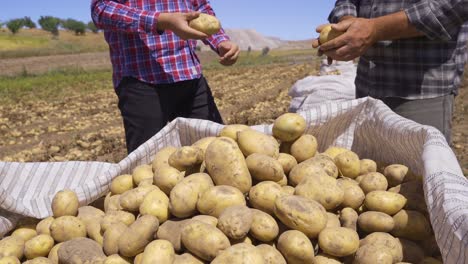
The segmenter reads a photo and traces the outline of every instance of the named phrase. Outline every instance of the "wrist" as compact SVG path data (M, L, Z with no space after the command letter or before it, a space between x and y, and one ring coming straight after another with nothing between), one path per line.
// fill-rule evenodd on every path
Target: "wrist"
M160 13L158 18L157 25L157 29L158 31L162 31L166 30L170 28L170 21L171 15L168 13Z
M355 19L356 17L355 16L351 16L347 15L348 16L344 16L339 19L339 22L344 21L350 19Z

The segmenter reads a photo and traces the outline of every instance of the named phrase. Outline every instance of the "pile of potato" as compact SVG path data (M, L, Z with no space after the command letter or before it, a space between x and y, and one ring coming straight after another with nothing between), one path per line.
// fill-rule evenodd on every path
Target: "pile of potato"
M317 152L317 141L315 137L304 133L307 124L300 115L287 113L275 120L271 137L243 125L228 125L215 137L204 138L190 146L165 148L157 153L152 164L136 167L131 175L121 175L114 179L102 206L87 206L79 208L76 194L67 190L57 193L52 203L53 216L29 225L22 225L0 242L0 263L64 263L68 264L89 263L122 264L127 263L162 263L187 264L204 263L255 264L308 263L323 264L346 263L362 264L411 263L443 263L430 225L423 195L421 177L412 173L403 165L378 166L373 160L359 158L353 151L333 146L322 153Z

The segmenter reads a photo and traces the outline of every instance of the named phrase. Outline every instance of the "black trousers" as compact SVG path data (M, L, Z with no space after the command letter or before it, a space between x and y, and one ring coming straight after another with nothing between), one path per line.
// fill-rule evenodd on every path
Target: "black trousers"
M116 89L116 93L118 97L119 101L118 105L122 115L125 131L127 150L130 153L144 143L158 132L169 122L178 117L192 118L210 120L222 124L223 121L214 101L211 91L205 78L203 76L199 79L185 81L169 84L154 85L143 82L131 77L125 77Z

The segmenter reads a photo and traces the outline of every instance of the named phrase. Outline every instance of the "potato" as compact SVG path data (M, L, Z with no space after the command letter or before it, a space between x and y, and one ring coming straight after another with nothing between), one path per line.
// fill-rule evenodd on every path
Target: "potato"
M153 185L149 185L151 186L143 186L127 191L124 193L120 195L119 202L121 207L125 210L131 212L138 212L139 208L143 201L145 196L150 192L156 189L158 189L159 188Z
M251 188L249 194L249 201L252 207L263 211L267 213L272 214L274 211L275 202L277 198L282 196L285 194L281 186L274 182L269 181L265 181L259 183Z
M235 263L264 264L264 260L262 255L258 249L255 246L244 243L240 243L232 246L221 252L211 263L216 264Z
M119 249L119 239L123 233L127 230L128 226L121 222L117 222L108 227L107 229L104 233L103 238L103 249L106 254L106 255L110 255L117 254Z
M173 264L204 264L205 262L196 257L189 253L185 253L181 255L176 255Z
M336 227L332 228L326 228L320 232L318 239L319 245L322 250L326 253L333 256L339 257L343 257L348 256L356 252L359 247L359 236L356 231L352 230L348 228L340 227Z
M371 244L360 247L357 251L354 260L353 264L377 264L375 263L384 264L390 264L394 263L392 257L392 255L387 248L383 247L376 246Z
M207 191L204 192L198 200L197 205L197 210L203 214L218 217L224 209L230 206L235 205L246 205L246 202L244 196L237 188L230 186L219 185L219 186L210 187Z
M406 206L404 208L408 210L413 210L418 211L422 213L427 213L427 207L426 202L424 196L424 192L422 182L418 181L410 181L401 184L389 189L388 191L398 193L404 196L407 200Z
M171 243L173 247L176 252L180 252L183 250L181 242L181 234L183 226L191 220L185 220L173 219L165 222L160 226L157 232L156 237L159 239L167 240ZM216 225L213 226L216 227Z
M103 236L102 238L103 231L101 234L101 225L100 223L105 214L104 212L98 209L91 206L85 206L78 209L78 215L77 217L85 224L87 232L88 237L96 241L97 242L101 245L103 244Z
M152 167L149 165L144 164L144 165L137 166L133 171L132 174L134 184L138 186L140 183L142 181L146 179L151 179L153 178L153 174Z
M431 226L429 222L424 215L416 211L402 210L393 216L395 224L394 228L391 233L395 236L405 238L412 240L419 241L427 239L431 236L432 232Z
M291 186L283 186L282 189L284 194L287 195L294 195L295 191L295 188Z
M21 264L21 263L17 257L13 256L8 256L6 257L0 257L0 264Z
M295 113L285 113L277 118L274 122L272 130L273 136L283 142L290 142L294 141L300 137L305 131L306 127L306 122L304 118L300 115Z
M181 240L183 244L190 252L199 257L205 260L210 261L216 257L220 251L224 250L230 246L229 239L217 228L203 222L195 220L192 220L182 227Z
M135 222L135 216L132 214L128 212L122 211L111 211L106 214L101 220L100 225L101 223L101 233L105 233L108 228L117 223L120 222L124 223L127 226L129 226Z
M121 195L111 195L111 193L108 193L106 196L104 203L104 211L107 212L114 211L118 211L123 209L120 205L120 199Z
M372 211L377 211L385 213L392 216L401 210L405 205L408 199L399 194L386 191L372 191L366 195L365 199L364 204L366 208Z
M359 175L361 176L356 177L354 180L359 184L364 177L364 175Z
M333 159L326 155L322 154L317 154L312 158L305 161L303 162L305 163L318 165L324 169L328 176L335 178L337 178L339 174L337 166L335 164Z
M359 158L357 154L351 151L347 151L338 155L334 158L334 161L339 171L342 176L354 179L355 178L359 176L360 170L360 162Z
M169 199L165 193L159 189L155 189L147 194L144 198L142 203L141 203L139 211L141 215L152 215L158 218L159 223L163 223L168 219L170 214L169 211Z
M112 180L110 188L111 193L114 194L122 194L129 190L133 189L134 188L133 177L132 175L126 174L125 175L121 175Z
M322 167L315 163L306 162L302 162L296 166L290 171L289 176L289 185L293 186L294 187L301 183L305 178L314 177L321 175L329 177L328 176L328 175Z
M170 194L170 201L169 208L171 213L175 216L181 218L189 217L195 214L197 209L197 203L200 196L207 190L212 187L213 187L213 183L209 175L204 173L197 173L189 176L185 178L173 188Z
M156 154L152 162L152 168L155 173L162 167L170 166L169 165L168 160L170 155L172 155L176 150L177 152L177 148L172 146L169 146L162 149L158 152Z
M51 264L52 262L48 259L44 257L40 257L33 259L23 262L26 264Z
M154 176L153 180L155 185L161 189L166 195L170 195L171 190L173 189L175 185L184 179L185 173L178 170L170 166L161 166L158 170L154 172Z
M360 162L360 171L359 175L362 175L373 172L377 172L377 165L375 161L368 159L361 159Z
M322 45L340 36L346 32L339 31L333 28L331 24L329 24L324 27L320 33L319 40L320 45Z
M352 208L349 207L342 209L340 212L339 218L341 223L341 226L347 228L357 231L357 229L358 213Z
M192 147L195 147L202 150L202 157L204 160L204 157L206 150L209 145L210 144L217 138L215 137L206 137L196 141L193 145L192 143Z
M344 192L337 184L337 180L327 175L317 175L312 177L306 177L300 184L296 186L295 190L295 194L304 197L311 199L318 202L327 210L332 210L336 208L343 202L344 198Z
M137 256L135 256L134 260L134 264L141 264L142 262L143 253L138 254Z
M54 239L49 235L39 235L34 237L27 241L26 242L24 248L24 254L27 259L31 259L39 257L43 257L47 256L54 245Z
M131 260L122 258L122 257L116 254L115 254L107 257L104 263L105 264L129 264L134 263Z
M250 173L253 179L257 181L274 181L274 182L282 180L284 176L284 172L282 167L280 163L275 159L269 156L263 154L257 153L253 153L246 158L246 163Z
M26 225L28 226L23 226L16 229L11 235L12 236L14 236L19 237L25 241L27 241L32 238L36 236L37 236L36 226L32 225Z
M266 264L287 264L286 261L283 256L277 249L272 246L266 244L262 244L255 247L261 252L259 253L263 256L264 262Z
M415 263L419 263L423 260L425 255L423 250L419 245L412 241L399 238L401 239L397 239L402 246L403 252L403 261L406 262Z
M282 187L287 186L288 184L288 179L286 175L283 175L282 179L280 181L276 181L276 183Z
M327 223L326 228L338 227L342 227L341 226L340 220L338 216L332 213L328 212L327 213Z
M106 260L106 255L104 254L100 245L96 242L90 239L84 238L77 238L63 243L58 250L59 263L102 263Z
M320 253L320 254L314 257L314 259L313 264L342 264L342 262L337 258L333 256L328 255L323 253Z
M4 257L13 256L19 258L17 259L21 259L23 258L25 242L22 238L18 237L9 236L4 238L0 241L0 257Z
M153 185L153 179L149 178L147 178L143 180L138 184L137 188L138 187L149 186Z
M296 160L292 155L284 153L279 153L277 160L281 165L286 176L287 175L288 175L292 168L298 164Z
M230 238L235 239L240 239L246 236L250 229L252 225L253 219L253 215L249 208L245 206L241 205L242 206L232 206L227 208L223 211L219 217L217 226L224 234Z
M175 253L171 243L166 240L155 240L147 245L144 251L141 262L143 264L159 263L162 264L173 264L175 257Z
M85 223L78 218L73 216L62 216L54 220L50 226L50 233L53 239L58 242L62 242L78 238L87 236L87 232Z
M330 158L335 159L335 157L342 153L350 151L348 149L335 146L332 146L325 150L325 152L323 154L330 157Z
M253 219L249 233L256 239L263 242L269 242L275 240L279 233L279 227L275 219L270 215L262 211L255 209L251 209L252 215L253 215Z
M287 261L288 264L292 264L313 263L314 253L314 248L311 242L304 233L296 230L291 230L285 232L281 234L278 240L277 245L278 250L280 251Z
M359 183L359 185L364 192L366 194L372 191L386 191L388 187L388 183L386 178L385 177L385 176L380 173L376 172L370 172L372 173L365 174Z
M246 243L247 244L253 245L253 241L252 240L249 236L246 236L240 239L229 239L230 241L231 246L242 243Z
M199 149L198 147L184 146L176 151L170 156L168 161L170 166L175 168L180 171L184 171L189 170L194 167L201 164L204 158L204 154L203 150Z
M234 124L232 125L227 125L222 129L218 135L218 137L227 137L232 139L235 141L237 141L237 133L245 130L249 130L251 129L249 126L240 124Z
M144 251L145 247L152 241L155 234L159 226L159 223L157 218L151 215L144 215L139 218L128 228L124 232L120 237L118 242L119 252L122 256L129 257L133 257Z
M194 29L204 33L208 35L209 36L217 33L221 29L221 25L218 19L214 16L208 14L202 13L200 13L198 17L190 21L189 22L189 26Z
M294 195L295 196L283 196L278 198L275 202L275 207L274 211L276 216L287 226L292 229L298 230L304 233L307 237L314 238L318 237L318 234L326 227L327 217L324 207L318 203L310 199Z
M394 164L386 167L385 166L384 173L383 173L387 179L390 187L393 187L398 185L404 182L409 170L406 166L398 164Z
M252 129L248 129L250 130L246 130L238 132L238 144L240 149L246 158L247 157L254 153L264 154L276 159L279 155L279 145L277 141L272 137Z
M36 226L36 231L38 235L42 234L46 234L50 235L50 226L54 219L53 217L49 217L40 221Z
M306 134L301 136L298 139L293 142L290 149L290 153L299 163L314 157L317 151L318 145L317 141L315 137L311 135Z
M356 210L363 204L365 197L365 195L363 191L355 181L351 179L347 178L340 178L337 182L338 186L340 186L344 192L343 201L341 204L341 207L348 207L352 208ZM348 180L343 180L345 179L350 179Z
M63 216L76 216L78 211L79 203L77 195L72 191L70 190L62 190L64 191L59 191L54 197L52 201L52 206L53 216L56 218Z
M359 215L358 220L358 224L360 229L368 233L377 232L391 232L394 227L395 223L392 217L384 213L380 212L369 211Z
M238 188L243 193L247 193L252 185L252 179L243 155L235 141L226 137L222 137L213 141L207 148L205 156L206 169L216 185L229 185Z
M370 234L363 239L361 241L360 246L362 247L366 245L373 245L378 247L382 247L388 250L391 255L393 259L393 263L399 262L402 261L403 257L403 252L402 247L398 240L391 235L386 233L379 232L375 232Z
M59 264L58 253L58 251L60 247L63 243L60 243L53 246L48 255L48 259L54 264Z

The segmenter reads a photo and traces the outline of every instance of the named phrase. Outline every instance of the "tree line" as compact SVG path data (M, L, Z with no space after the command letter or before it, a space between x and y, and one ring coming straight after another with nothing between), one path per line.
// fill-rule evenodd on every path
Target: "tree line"
M77 35L84 35L87 30L96 33L99 31L92 21L87 24L81 21L69 18L70 19L61 19L56 17L50 16L41 16L38 23L42 29L49 32L54 36L59 36L59 29L64 28L62 29L68 30L73 32ZM12 19L1 24L0 23L0 27L6 26L12 34L18 33L20 29L24 28L24 27L32 29L33 28L37 28L36 22L32 21L30 17L20 18Z

